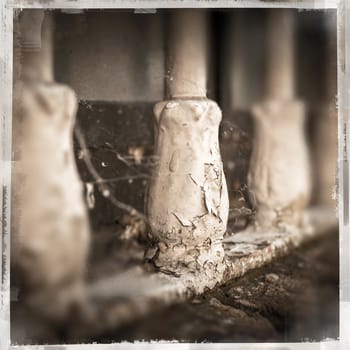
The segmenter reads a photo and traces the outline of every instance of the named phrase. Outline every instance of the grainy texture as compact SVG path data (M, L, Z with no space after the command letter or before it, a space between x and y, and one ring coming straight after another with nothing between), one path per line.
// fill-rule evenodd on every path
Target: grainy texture
M144 211L146 190L154 163L153 151L154 147L153 116L153 105L149 103L132 103L134 104L80 101L77 116L77 122L85 138L86 144L91 155L91 161L94 167L103 178L111 193L123 202L132 206L139 211ZM75 141L75 153L78 169L82 179L86 183L93 185L94 207L90 208L89 215L94 232L100 232L102 227L110 226L114 227L116 232L125 226L123 218L125 213L113 205L108 198L103 197L97 187L94 179L87 168L81 156L81 148Z
M77 122L83 134L91 156L91 160L95 168L104 179L109 189L118 199L140 211L145 211L145 200L147 196L147 190L153 168L156 164L154 153L153 105L149 103L134 103L130 104L86 101L80 101L77 116ZM232 210L230 214L236 217L245 217L244 210L250 208L247 184L247 175L252 144L252 118L250 113L232 112L232 113L224 115L219 129L219 143L229 195ZM80 176L84 182L93 184L94 207L89 212L93 231L100 232L102 227L108 229L108 225L113 225L116 232L126 226L123 217L125 213L120 210L111 203L108 198L104 198L98 189L81 156L81 150L77 142L75 142L75 155ZM241 220L237 219L237 225L241 227Z
M72 87L81 100L131 103L138 102L150 102L162 99L164 95L164 44L163 17L158 14L134 14L132 9L127 9L116 11L103 11L99 9L73 15L62 11L55 12L56 25L54 53L55 59L55 75L57 80Z

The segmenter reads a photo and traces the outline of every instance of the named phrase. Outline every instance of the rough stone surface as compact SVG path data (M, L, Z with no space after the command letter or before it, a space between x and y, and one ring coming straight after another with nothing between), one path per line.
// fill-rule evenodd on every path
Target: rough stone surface
M146 194L153 167L157 164L154 155L153 104L149 103L136 103L132 104L80 101L77 117L77 122L81 129L91 156L91 161L95 168L106 182L111 193L115 195L119 200L132 206L140 212L144 212ZM247 175L251 150L252 131L250 114L234 112L223 116L219 131L219 143L229 195L231 208L230 217L235 217L239 229L247 222L246 218L251 216L247 184ZM93 232L100 233L113 227L118 232L125 226L123 217L125 213L115 206L100 193L80 154L81 150L76 142L75 147L76 160L80 176L85 183L90 183L93 187L94 207L89 209L89 214ZM142 154L141 158L136 158L136 151Z
M218 129L221 118L221 111L215 102L209 100L197 99L186 100L182 99L163 102L156 105L155 112L157 123L156 150L155 154L158 159L158 163L154 170L150 186L148 202L148 216L152 234L158 243L158 251L155 260L156 265L180 273L187 270L195 271L204 268L210 276L209 269L215 275L222 273L224 253L221 243L226 227L228 216L228 195L219 148L218 135Z
M241 278L232 280L200 297L196 297L189 301L164 308L94 340L104 342L128 340L175 340L190 342L283 342L320 341L326 338L336 339L339 334L339 297L338 244L336 231L297 250L286 257L275 261L269 266L251 271ZM269 279L265 277L274 275L279 277Z
M197 329L192 329L192 320L185 307L181 307L178 315L172 313L173 307L166 307L172 303L180 303L194 297L193 301L195 305L203 303L198 295L202 291L207 292L205 271L192 273L188 272L177 277L156 270L153 265L144 260L144 247L134 240L121 242L119 234L110 232L107 239L107 231L100 235L94 235L94 257L89 266L89 296L90 304L93 309L88 317L69 320L60 331L37 319L30 308L23 308L20 294L17 301L12 303L11 309L13 338L19 342L50 343L59 343L64 339L68 342L85 342L92 339L103 341L127 339L131 340L134 336L130 335L128 325L136 325L135 338L143 339L143 332L148 330L136 321L141 318L151 326L147 315L151 314L150 319L158 319L158 313L164 308L168 311L171 319L175 320L181 315L178 322L183 323L192 335L201 329L206 333L208 338L212 334L205 321L212 316L212 324L217 325L222 319L218 320L213 312L205 312L207 305L200 311ZM240 277L249 274L256 268L258 279L254 283L258 286L268 283L269 275L273 274L273 285L279 285L284 279L280 271L269 269L268 264L287 254L291 254L292 249L310 240L309 249L302 249L300 255L302 259L296 262L297 268L295 273L293 265L288 265L283 271L293 273L289 283L307 268L306 282L305 286L315 283L315 292L323 282L318 282L318 276L336 276L338 267L333 256L337 254L337 232L334 214L327 215L323 212L317 211L309 217L314 218L315 230L308 234L302 233L279 234L262 232L251 237L245 232L232 235L224 244L229 248L241 242L248 242L255 247L251 252L245 251L243 256L231 256L226 253L226 270L221 283L233 284L238 294L233 294L233 299L237 299L237 306L260 309L258 299L252 299L254 292L244 276L242 286ZM170 320L168 332L156 323L155 330L159 330L158 334L154 333L150 338L166 338L165 333L171 338L186 339L186 333L178 323L182 333L169 329L173 326ZM256 328L245 326L254 321L250 318L247 323L242 320L242 333L253 331L252 338L257 331L264 340L270 332L266 327L259 333ZM327 251L323 254L329 254L330 260L323 255L320 261L326 263L319 265L312 260L308 260L308 255L313 253L313 248L322 246L315 251ZM240 319L233 322L235 326L226 337L243 337L240 330ZM279 290L267 297L265 302L271 302L278 297ZM226 303L216 295L209 294L222 303ZM27 333L26 342L21 337L21 332ZM329 301L334 300L330 295L323 300ZM333 284L325 278L324 285ZM329 240L322 238L331 232ZM28 340L28 334L37 336ZM229 222L229 232L234 224ZM308 283L308 275L313 276ZM173 336L168 335L172 332Z

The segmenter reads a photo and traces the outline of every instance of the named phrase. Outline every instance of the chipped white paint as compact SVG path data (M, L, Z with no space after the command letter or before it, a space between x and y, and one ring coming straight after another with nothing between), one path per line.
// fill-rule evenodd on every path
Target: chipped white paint
M221 241L225 232L228 216L228 195L219 148L218 131L222 116L221 111L215 102L206 99L207 44L206 35L207 17L205 11L190 11L177 10L170 19L170 33L168 59L169 70L168 91L171 100L158 103L154 109L157 129L155 153L159 160L152 177L148 202L148 216L152 234L159 247L155 260L157 266L183 275L200 271L205 275L201 282L193 286L198 292L203 291L205 287L212 287L222 276L224 269L224 252Z
M139 316L154 310L155 305L160 307L173 302L178 302L190 296L201 292L207 287L215 284L214 280L210 278L211 271L202 270L192 273L184 268L180 277L173 276L157 273L147 273L139 267L135 267L115 276L102 278L89 286L89 296L95 300L108 300L109 304L114 306L109 308L108 315L102 322L97 318L92 327L82 327L81 332L90 336L108 330L112 331L118 326L122 325ZM286 235L276 231L264 232L242 232L231 236L225 243L226 270L223 276L217 275L217 282L223 283L231 279L240 277L250 270L263 266L280 257L289 253L291 249L295 248L308 241L329 233L332 229L336 235L337 221L333 212L325 209L314 209L308 211L313 230L307 231L299 230L289 231ZM125 312L126 308L133 312ZM238 242L239 247L235 248Z
M228 214L228 200L227 189L219 150L218 137L218 129L221 118L221 111L215 102L207 100L177 100L176 108L167 108L169 102L161 102L155 106L158 133L156 147L156 156L160 159L154 171L149 194L148 211L149 221L153 235L159 242L160 251L156 262L158 266L177 270L186 267L193 270L201 269L206 262L220 263L223 269L223 250L221 244L221 240L225 231ZM198 113L199 106L202 112Z
M338 8L338 34L350 33L348 24L342 20L344 12L348 18L350 12L346 1L330 0L308 1L287 1L281 2L269 1L233 1L229 0L217 1L168 1L102 0L97 2L93 0L78 1L62 0L55 0L45 3L40 0L14 0L6 2L6 6L1 6L1 18L4 24L1 29L1 38L0 42L3 48L0 52L1 59L0 82L2 92L0 97L2 102L1 106L2 136L1 144L2 168L0 172L1 181L4 186L0 188L0 193L5 194L5 190L11 182L10 170L11 148L11 121L12 115L11 111L12 99L12 8L36 8L40 7L55 8L115 8L122 7L126 8L143 7L174 7L183 6L192 7L196 6L209 7L287 7L315 9L320 8ZM342 70L345 50L349 50L349 43L338 38L339 94L339 168L338 175L340 196L339 201L339 209L342 244L341 267L343 271L341 275L341 299L344 306L348 289L346 283L349 273L347 261L348 255L345 248L348 243L347 233L348 229L347 214L343 211L349 208L342 195L347 188L347 178L348 162L344 154L347 149L348 141L345 137L346 135L347 120L345 111L348 100L348 81L349 74L348 70ZM5 257L4 261L5 265L1 265L4 278L2 282L1 317L2 336L0 340L0 347L9 345L9 274L6 269L6 265L9 259L9 234L5 222L10 223L10 203L5 204L1 224L4 234L4 242L0 242L1 251ZM345 332L350 308L345 311L341 306L341 326L340 344L333 342L290 344L291 348L310 348L315 349L320 347L339 346L349 344L349 332ZM235 344L219 345L207 344L209 348L241 348L243 344ZM128 344L99 345L95 344L93 348L127 348ZM90 348L91 345L78 344L65 346L70 349ZM267 344L266 347L280 348L283 344ZM25 346L25 348L50 348L50 346ZM288 249L280 246L275 249L275 253L280 249L284 254ZM138 347L147 348L156 346L142 343ZM176 348L183 348L189 346L185 344L177 344ZM300 236L300 241L304 240L306 236ZM267 257L263 250L260 255ZM12 346L17 349L23 346ZM153 306L154 300L148 304ZM116 320L120 320L120 316L116 316ZM159 299L164 300L164 294ZM163 343L162 347L169 347ZM115 327L116 322L110 326ZM0 201L4 198L0 195Z

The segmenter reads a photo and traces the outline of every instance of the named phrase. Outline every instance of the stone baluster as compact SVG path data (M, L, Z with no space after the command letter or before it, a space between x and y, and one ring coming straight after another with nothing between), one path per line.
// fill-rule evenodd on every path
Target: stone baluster
M11 255L14 283L20 290L20 296L28 305L32 305L39 313L57 319L66 316L71 305L81 302L83 297L83 282L89 243L89 225L83 197L83 189L76 166L73 151L73 139L72 135L77 107L77 100L75 94L69 87L53 82L51 23L50 15L40 10L23 10L15 21L16 34L15 41L15 66L21 66L20 70L15 70L16 74L14 87L13 132L15 159L13 169L12 246ZM43 33L41 33L43 19Z
M228 213L228 199L226 183L220 154L218 138L218 129L221 119L221 111L216 103L206 98L207 63L207 17L205 11L195 10L176 10L171 16L168 46L168 70L167 83L169 100L158 103L154 108L157 132L156 138L155 153L158 158L158 163L154 171L149 193L148 206L148 217L153 237L158 243L158 252L154 260L159 267L179 273L187 271L194 272L205 269L208 278L204 285L213 287L216 277L220 278L224 268L224 253L221 242L226 228Z
M251 198L256 210L256 225L261 228L271 228L285 224L299 226L303 223L303 211L308 202L310 194L310 165L307 146L304 133L305 109L304 104L295 98L294 82L295 78L294 57L294 21L293 10L287 9L271 9L268 13L267 44L266 97L253 107L254 123L254 132L253 147L248 178L248 185L252 194Z

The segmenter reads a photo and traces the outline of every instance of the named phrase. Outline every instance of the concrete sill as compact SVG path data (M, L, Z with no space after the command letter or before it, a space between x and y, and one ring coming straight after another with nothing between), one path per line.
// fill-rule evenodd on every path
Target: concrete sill
M126 270L121 272L91 280L88 286L88 291L91 307L91 318L72 327L74 334L69 335L74 340L78 339L95 338L104 333L117 328L150 312L176 302L182 301L196 294L196 282L204 276L188 274L176 277L159 272L147 272L142 265L136 264ZM274 232L259 232L243 231L225 238L224 243L227 256L224 279L218 280L218 284L240 277L249 271L263 266L282 256L286 255L293 249L311 240L316 239L333 230L337 232L338 222L334 211L321 208L312 208L307 211L309 218L310 226L306 231Z

